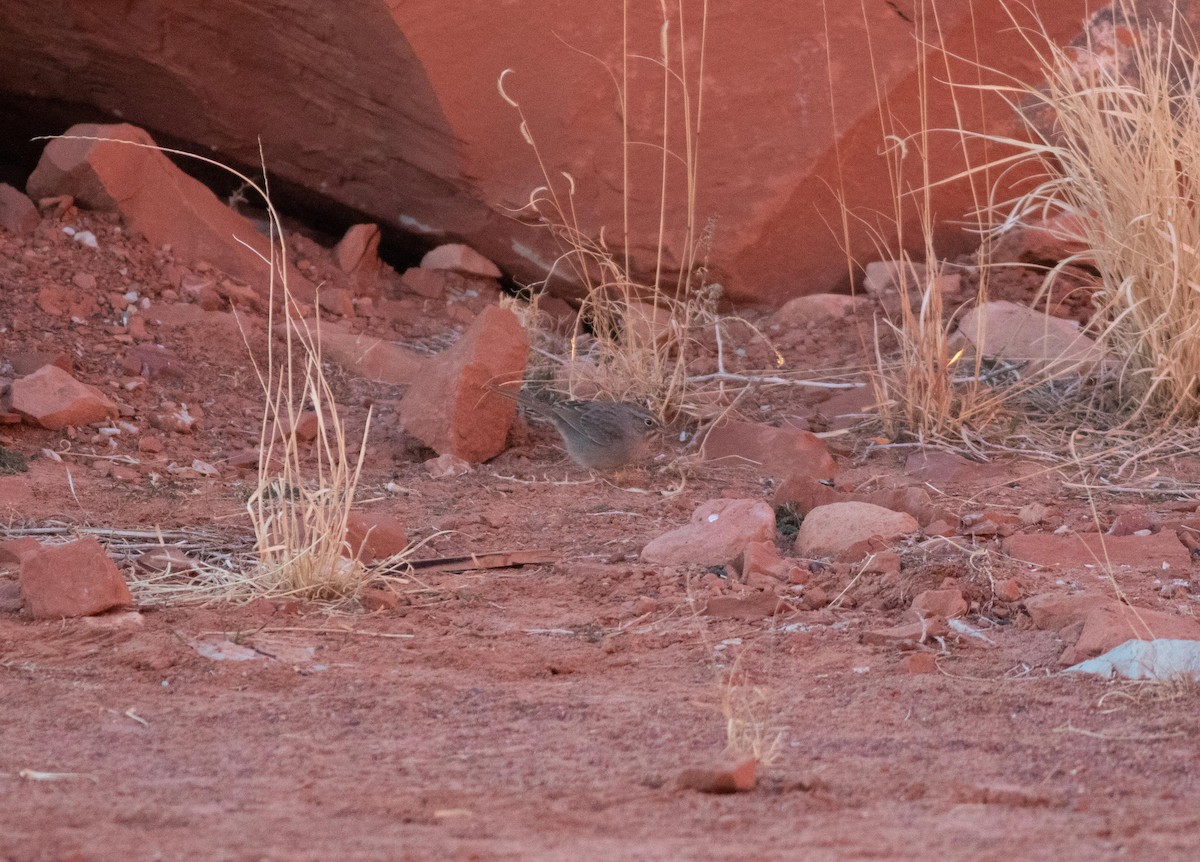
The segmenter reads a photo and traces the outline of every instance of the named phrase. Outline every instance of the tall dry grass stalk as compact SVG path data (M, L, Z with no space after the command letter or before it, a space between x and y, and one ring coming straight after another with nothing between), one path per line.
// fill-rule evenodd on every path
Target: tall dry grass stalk
M265 398L259 436L258 482L246 505L255 534L260 563L254 579L262 592L325 601L353 598L364 586L380 577L379 568L364 565L348 545L347 527L364 461L372 414L368 409L361 439L353 450L348 445L346 428L321 360L319 315L307 320L288 286L287 250L281 224L264 182L262 188L242 177L265 200L269 215L273 254L266 262L269 277L266 360L260 364L250 343L246 346ZM309 444L295 432L309 411L315 418L317 433ZM284 349L281 357L275 343L276 323L282 326Z
M697 40L692 48L682 0L671 6L662 1L658 56L635 55L630 48L629 0L623 8L622 55L620 71L608 69L618 93L622 130L623 220L618 247L611 247L603 229L594 237L583 225L576 204L576 182L569 173L553 174L542 155L522 107L505 86L512 69L505 69L498 78L499 95L519 113L521 135L534 152L544 183L532 192L523 212L551 232L561 251L546 280L538 288L560 276L582 287L583 297L575 329L564 352L565 388L572 397L580 393L643 402L665 416L690 409L689 354L700 331L719 324L716 308L721 286L703 282L702 252L712 235L697 225L696 202L702 110L702 88L707 30L707 1L703 5ZM632 262L631 152L648 146L659 154L657 233L653 273L639 279ZM635 140L629 114L631 63L649 63L660 72L662 115L658 141ZM675 192L682 188L684 224L670 225ZM680 248L679 259L668 268L671 248ZM681 130L674 130L672 110L680 111ZM676 135L682 138L682 152L671 147Z
M1125 421L1146 420L1161 426L1200 417L1200 54L1177 4L1171 3L1166 21L1139 17L1132 2L1118 0L1111 11L1093 22L1083 45L1061 47L1038 22L1019 21L1015 9L1005 6L1045 74L1044 86L1012 82L986 88L1003 96L1025 120L1030 140L988 138L1015 150L1003 163L1031 165L1042 179L1031 191L990 208L1003 230L1063 214L1076 226L1063 238L1085 248L1060 264L1087 263L1099 273L1094 324L1098 341L1120 362L1112 386L1092 389L1096 407Z
M254 528L260 563L258 579L266 592L323 601L350 598L378 575L355 557L347 542L347 524L361 473L371 415L367 416L362 439L354 451L348 447L345 426L321 363L319 326L296 316L284 273L280 277L286 345L282 359L268 346L265 368L255 365L265 397L260 435L257 485L246 506ZM312 443L304 443L293 431L310 411L316 416L317 434Z
M953 269L938 257L934 242L935 214L932 195L937 183L930 170L930 82L936 77L952 81L951 54L944 47L936 3L919 2L914 9L916 76L919 84L918 129L909 133L894 112L879 71L869 25L865 30L876 95L893 211L875 221L853 214L844 202L841 208L844 248L851 248L850 235L854 219L874 236L877 258L894 262L896 300L882 320L877 319L869 339L877 360L871 376L879 418L889 438L908 437L923 441L955 439L986 426L1003 407L1004 398L981 383L981 356L951 347L951 334L957 325L943 295ZM977 278L976 304L987 301L989 271L986 246L982 248L974 271ZM986 185L970 175L971 191L980 203L986 200ZM862 262L848 256L849 273L852 283ZM914 258L906 249L920 247L924 265L913 267ZM844 175L840 147L834 142L840 176ZM916 225L918 242L911 242L909 226ZM963 108L956 99L952 106L956 115L962 116ZM939 57L943 64L939 70L931 66ZM832 76L832 57L826 59Z

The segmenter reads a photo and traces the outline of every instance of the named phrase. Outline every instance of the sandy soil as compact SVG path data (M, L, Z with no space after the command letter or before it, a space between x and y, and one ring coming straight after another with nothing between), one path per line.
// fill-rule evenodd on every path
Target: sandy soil
M703 571L657 570L636 561L639 548L714 496L770 497L770 483L748 468L693 467L686 476L656 465L607 483L569 465L545 428L519 429L513 450L459 479L430 479L420 462L431 455L405 439L392 418L400 391L331 372L340 399L359 428L370 403L378 410L361 496L367 508L401 516L416 539L446 530L426 547L427 554L547 547L560 557L556 565L425 577L411 582L398 609L367 613L263 600L247 605L143 607L142 613L35 623L13 610L0 613L0 860L561 860L931 859L1002 860L1195 859L1200 852L1199 689L1193 686L1116 684L1060 675L1058 636L1033 629L1020 601L1001 603L989 591L995 578L1019 579L1023 595L1104 583L1099 572L1042 572L996 554L986 571L966 559L907 550L900 578L851 580L841 569L818 570L813 577L833 595L847 590L841 606L746 620L701 613L705 598L746 592ZM205 418L193 435L163 434L163 453L141 452L134 437L105 442L20 426L0 427L0 445L31 457L31 499L11 518L11 528L43 525L239 529L252 475L226 466L229 456L255 444L259 398L233 318L218 314L148 332L184 359L183 368L133 392L112 388L130 343L104 298L131 288L164 304L170 257L122 235L113 221L84 214L73 218L98 233L99 253L72 244L49 220L29 243L0 235L0 352L64 351L80 379L110 389L140 422L167 401L199 405ZM752 792L721 797L677 788L679 772L726 762L721 682L735 665L765 694L757 717L782 743ZM967 621L987 638L960 637L919 647L866 645L863 633L904 622L911 597L949 578L977 603ZM1004 477L946 491L942 504L955 513L1046 502L1064 523L1087 523L1087 504L1052 477L1015 460ZM785 352L793 368L843 366L867 361L851 329L791 333ZM851 439L840 454L839 483L872 489L920 484L904 472L905 449L858 455ZM763 415L819 423L821 395L771 395ZM1166 607L1152 578L1132 572L1119 585L1139 605ZM132 481L102 475L93 454L128 456L138 474ZM197 458L223 466L219 479L180 478L166 468ZM935 656L934 673L909 673L913 652ZM78 271L96 275L97 291L72 286ZM1179 512L1177 500L1137 504L1155 512ZM1102 499L1106 519L1131 501ZM62 464L38 455L44 447L63 453ZM66 293L62 314L46 298Z

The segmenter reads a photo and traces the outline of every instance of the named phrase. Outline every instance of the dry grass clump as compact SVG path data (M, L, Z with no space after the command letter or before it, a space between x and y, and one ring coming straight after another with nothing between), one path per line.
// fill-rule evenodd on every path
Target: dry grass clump
M1123 421L1144 420L1161 425L1200 418L1200 53L1176 3L1170 3L1168 21L1141 19L1127 0L1095 20L1083 45L1060 47L1038 23L1017 25L1045 72L1044 86L1017 84L987 88L1004 96L1026 121L1030 141L1003 140L1017 151L1008 161L1032 164L1042 180L1031 191L996 207L1006 228L1066 213L1075 226L1069 239L1085 249L1059 265L1086 262L1098 271L1096 338L1119 361L1119 372L1088 393L1098 410Z
M244 329L248 354L264 395L260 433L257 483L246 504L255 539L252 560L243 553L225 555L227 566L204 560L182 578L172 571L139 585L149 601L168 596L175 602L246 599L266 595L335 602L355 597L366 585L382 582L403 560L403 555L367 566L355 558L345 534L364 458L371 417L369 411L358 447L348 446L346 428L322 364L318 319L308 320L287 285L287 250L280 220L266 186L217 161L179 150L109 138L79 137L84 140L104 141L146 148L197 160L229 172L262 197L269 216L271 257L262 256L268 277L268 291L265 362L260 363ZM314 411L318 433L312 443L304 444L291 431L299 426L306 411ZM276 324L282 325L285 347L281 357L275 345Z
M752 758L761 766L772 766L782 754L785 730L773 723L778 717L778 708L772 691L767 687L753 684L746 671L740 668L740 662L736 663L717 680L721 711L726 723L726 753L736 760Z

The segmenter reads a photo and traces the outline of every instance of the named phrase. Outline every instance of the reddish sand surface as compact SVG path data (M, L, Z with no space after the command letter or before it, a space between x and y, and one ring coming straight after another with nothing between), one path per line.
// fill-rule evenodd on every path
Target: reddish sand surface
M744 586L699 569L650 567L637 559L645 542L685 522L698 503L718 497L771 498L771 483L750 468L656 463L607 480L569 464L546 427L519 428L509 452L461 477L432 479L421 463L433 454L404 437L394 419L400 390L329 371L353 433L376 407L360 495L365 509L398 515L427 556L543 548L559 560L552 565L410 577L398 608L378 611L269 600L189 606L143 602L140 612L47 622L10 607L0 617L0 860L929 860L1200 859L1200 690L1194 685L1113 683L1060 673L1061 637L1031 626L1024 597L1080 587L1122 592L1142 608L1194 607L1191 574L1169 598L1146 572L1036 569L996 552L994 539L977 540L987 559L905 546L900 576L854 575L848 568L816 567L811 577L837 605L777 614L703 611L712 596L751 597ZM189 436L142 428L164 439L162 453L141 452L133 436L109 446L83 428L75 435L15 425L0 427L0 445L32 458L21 479L31 494L6 516L10 531L46 527L245 531L244 502L255 478L224 460L257 442L261 399L235 320L220 312L148 331L185 361L137 392L114 389L127 344L104 299L131 287L161 304L169 257L117 233L115 222L84 214L74 219L98 233L100 250L84 249L60 234L52 220L29 242L0 235L0 317L4 358L36 351L65 352L78 378L113 393L140 424L165 401L200 406L204 419ZM681 771L728 764L722 682L735 667L758 691L755 721L780 744L750 792L716 796L678 787ZM1093 518L1086 501L1039 465L1011 460L1000 477L939 489L938 503L954 514L1046 503L1059 523L1083 526ZM911 598L950 581L971 600L970 634L886 646L863 641L863 634L913 621ZM865 448L852 436L839 443L839 486L874 489L923 484L904 472L908 448ZM784 350L792 369L862 366L869 359L853 327L812 329ZM761 399L767 419L817 419L823 395L774 391ZM1100 518L1134 507L1164 517L1194 508L1194 501L1100 497ZM135 478L103 476L96 455L125 456ZM216 479L170 472L195 458L222 467ZM429 339L451 325L435 308L418 324ZM1002 602L992 591L1003 578L1019 582L1021 598ZM82 270L99 279L91 299L71 281ZM63 313L45 299L67 293ZM913 654L934 659L922 674ZM376 334L404 339L400 325Z

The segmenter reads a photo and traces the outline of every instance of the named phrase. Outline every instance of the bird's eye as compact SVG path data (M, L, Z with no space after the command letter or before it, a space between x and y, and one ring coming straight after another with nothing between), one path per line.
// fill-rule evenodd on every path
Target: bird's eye
M655 427L656 423L654 419L650 417L644 418L644 423L647 428L651 428Z

